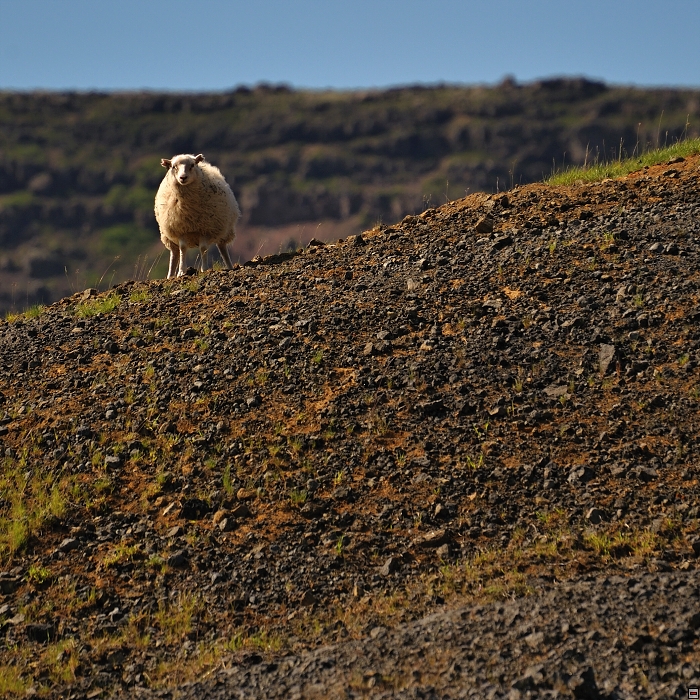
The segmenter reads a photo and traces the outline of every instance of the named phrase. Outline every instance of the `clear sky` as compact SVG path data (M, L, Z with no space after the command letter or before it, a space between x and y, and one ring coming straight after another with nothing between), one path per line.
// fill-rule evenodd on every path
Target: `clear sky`
M0 89L114 89L221 90L260 82L285 83L295 87L330 88L380 87L416 83L495 83L508 74L523 82L554 75L583 75L618 84L700 86L700 0L313 0L24 0L0 0Z

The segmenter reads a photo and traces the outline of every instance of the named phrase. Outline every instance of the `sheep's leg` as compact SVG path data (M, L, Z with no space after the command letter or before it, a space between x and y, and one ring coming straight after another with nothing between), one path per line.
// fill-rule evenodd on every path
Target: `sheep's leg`
M205 271L207 264L207 252L208 248L204 246L200 245L200 249L201 267L200 265L201 273Z
M170 255L169 268L167 277L169 279L175 276L177 268L179 264L180 258L180 249L176 244L171 242L167 244L170 251Z
M178 276L184 276L185 272L185 259L187 247L186 243L182 239L179 242L179 263Z
M232 264L231 259L227 245L224 243L218 243L217 247L228 269L234 269Z

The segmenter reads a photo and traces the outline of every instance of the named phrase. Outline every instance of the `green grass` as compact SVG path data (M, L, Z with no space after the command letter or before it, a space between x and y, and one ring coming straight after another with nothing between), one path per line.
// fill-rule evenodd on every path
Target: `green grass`
M75 310L78 317L86 318L94 316L101 313L107 313L112 311L118 307L121 301L121 295L113 293L104 298L91 299L77 305Z
M632 172L639 170L645 166L651 166L661 164L678 157L686 158L700 153L700 138L682 140L668 147L651 150L637 157L620 159L602 163L597 163L584 167L572 167L555 173L546 179L546 183L552 185L570 185L580 182L596 182L608 178L615 178L622 177Z
M41 304L32 306L22 313L16 313L8 312L5 317L5 319L9 324L25 318L26 320L38 318L44 313L45 306Z
M0 665L0 697L6 698L13 697L26 697L26 690L29 684L22 677L21 673L17 667L13 665Z
M292 489L289 494L290 499L293 505L300 506L306 502L308 495L306 491L302 490Z
M250 636L244 629L237 630L224 645L225 651L237 652L245 648L251 648L266 652L278 652L286 646L287 642L281 635L265 630L260 630Z
M151 292L147 289L139 289L132 292L129 298L131 302L145 302L151 300Z
M0 481L0 497L8 506L0 518L0 561L5 560L24 548L33 534L41 530L45 525L53 520L62 518L68 510L68 503L74 496L74 484L71 477L58 477L49 470L38 469L33 472L27 471L29 454L25 453L16 461L8 457L1 462Z
M204 607L200 598L194 593L183 592L178 597L177 601L170 604L160 602L158 611L154 615L156 621L169 643L178 641L191 632L198 618L204 612Z

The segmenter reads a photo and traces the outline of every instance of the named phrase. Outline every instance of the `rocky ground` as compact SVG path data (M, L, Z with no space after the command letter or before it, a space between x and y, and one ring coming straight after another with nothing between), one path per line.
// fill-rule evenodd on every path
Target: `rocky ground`
M301 254L258 259L233 271L122 285L105 294L86 292L0 324L0 438L4 459L0 487L1 615L0 691L9 696L94 697L495 697L658 698L687 696L687 687L700 682L700 590L695 581L700 542L698 482L700 188L698 158L635 172L625 179L566 188L532 185L496 195L477 194L332 245L314 242Z

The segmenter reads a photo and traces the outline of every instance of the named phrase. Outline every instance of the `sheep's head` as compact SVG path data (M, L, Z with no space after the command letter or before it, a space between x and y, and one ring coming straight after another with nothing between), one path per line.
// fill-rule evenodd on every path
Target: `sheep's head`
M204 156L200 154L196 156L188 155L181 155L175 156L172 160L166 159L161 159L161 165L172 171L173 176L180 185L187 185L197 179L198 171L197 164L204 160Z

